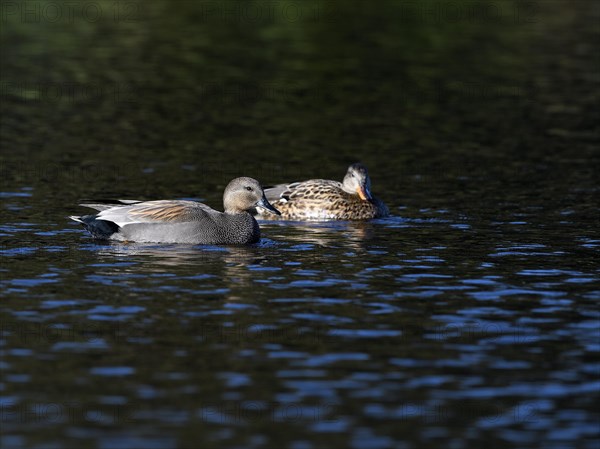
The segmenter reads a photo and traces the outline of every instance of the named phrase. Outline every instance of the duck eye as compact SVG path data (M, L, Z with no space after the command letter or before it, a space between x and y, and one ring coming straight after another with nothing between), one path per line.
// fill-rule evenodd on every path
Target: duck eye
M246 188L247 191L252 191L253 190L252 187L248 186Z

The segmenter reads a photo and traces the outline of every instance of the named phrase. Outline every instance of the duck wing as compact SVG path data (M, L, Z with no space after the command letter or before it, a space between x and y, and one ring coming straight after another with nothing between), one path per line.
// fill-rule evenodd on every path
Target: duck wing
M97 215L94 219L109 221L114 223L121 227L125 225L139 223L177 223L193 221L200 221L213 218L221 213L202 203L193 201L179 200L159 200L155 201L137 202L132 204L128 204L113 206L109 208L103 209Z
M342 190L342 184L338 181L319 179L314 179L305 181L278 185L264 191L269 201L290 201L291 199L308 198L315 199L327 195L335 194L339 195Z
M95 200L83 200L83 202L78 204L81 206L91 208L96 210L101 211L105 210L119 206L125 205L129 205L144 202L140 200L109 199L97 199Z
M296 182L291 184L280 184L270 187L265 188L264 191L266 197L269 202L275 202L281 199L285 196L289 196L290 188L292 188L296 185L301 183L300 182Z

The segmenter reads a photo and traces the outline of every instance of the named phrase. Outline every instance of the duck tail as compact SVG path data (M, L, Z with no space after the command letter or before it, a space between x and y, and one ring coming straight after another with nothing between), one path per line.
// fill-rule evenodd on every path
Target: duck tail
M69 216L68 218L79 223L84 224L85 224L84 221L80 218L82 217L74 216Z

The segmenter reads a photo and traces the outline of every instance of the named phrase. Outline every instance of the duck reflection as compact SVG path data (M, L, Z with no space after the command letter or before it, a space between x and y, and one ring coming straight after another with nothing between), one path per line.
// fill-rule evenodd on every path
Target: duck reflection
M313 265L315 252L344 248L352 255L359 255L367 251L368 241L374 237L374 224L370 222L342 222L320 223L292 222L272 222L265 225L265 234L270 236L254 246L225 246L99 242L93 248L104 272L109 271L111 276L132 276L138 278L173 277L173 291L189 292L204 291L214 291L216 296L233 301L247 298L249 290L256 286L257 278L269 282L275 277L280 279L300 265ZM147 284L152 285L151 279Z
M272 254L273 248L262 248L258 246L230 246L166 245L128 244L113 242L100 242L97 246L97 254L102 261L103 268L110 269L109 261L115 264L119 274L137 275L144 274L151 276L175 276L180 280L196 282L200 280L210 284L216 290L230 292L225 294L225 299L235 300L242 298L241 291L246 291L253 284L253 274L249 267L256 265L262 265ZM132 264L124 267L121 262L126 261Z
M350 249L357 251L364 251L368 241L374 238L374 226L373 222L358 221L348 221L342 222L338 221L324 222L260 222L262 228L271 236L279 241L290 241L318 245L324 248L331 247L339 248L346 246Z

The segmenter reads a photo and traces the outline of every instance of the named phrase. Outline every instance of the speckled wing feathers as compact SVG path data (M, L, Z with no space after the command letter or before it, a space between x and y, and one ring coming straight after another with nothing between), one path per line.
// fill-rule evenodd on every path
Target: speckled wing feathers
M151 201L132 206L129 212L129 214L155 221L185 221L186 218L193 214L193 212L198 210L198 203L179 201Z
M212 214L219 214L219 212L212 209L204 204L192 201L185 201L157 200L128 205L120 206L101 211L98 215L98 219L111 221L121 226L132 223L167 222L183 222L196 220L204 215L207 219Z

